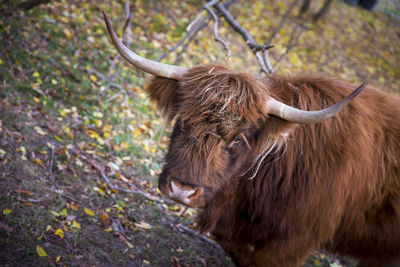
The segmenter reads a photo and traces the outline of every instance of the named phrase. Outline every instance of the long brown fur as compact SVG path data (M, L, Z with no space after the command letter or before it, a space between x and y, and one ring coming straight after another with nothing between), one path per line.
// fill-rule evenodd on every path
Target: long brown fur
M198 225L203 232L211 232L238 266L300 266L312 250L324 248L360 259L360 266L382 266L400 260L400 98L368 87L336 116L320 124L308 125L293 124L266 114L265 101L270 96L292 106L305 110L318 110L334 104L348 95L356 87L338 80L321 77L294 77L273 75L262 81L246 74L236 73L220 65L210 65L191 68L180 81L176 81L155 77L146 88L150 97L157 102L165 116L176 121L163 172L160 176L159 183L160 188L167 185L167 177L174 177L184 184L205 188L204 200L205 205L198 217ZM244 135L245 142L236 142L235 136Z

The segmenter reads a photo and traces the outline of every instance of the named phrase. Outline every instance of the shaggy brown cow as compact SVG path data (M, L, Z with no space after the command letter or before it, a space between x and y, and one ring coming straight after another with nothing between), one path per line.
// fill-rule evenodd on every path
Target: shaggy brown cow
M320 77L292 77L273 75L263 80L241 73L234 72L220 65L201 66L188 69L149 61L128 50L118 39L111 27L109 20L105 17L110 36L121 55L138 68L155 75L147 88L147 92L168 119L175 122L164 168L159 178L159 188L166 195L189 206L202 208L198 217L198 225L203 232L211 232L238 266L300 266L312 250L324 248L360 259L360 266L388 266L400 260L400 98L368 87L353 101L349 102L365 85L351 93L352 86L342 81ZM314 110L323 109L314 112L302 110Z

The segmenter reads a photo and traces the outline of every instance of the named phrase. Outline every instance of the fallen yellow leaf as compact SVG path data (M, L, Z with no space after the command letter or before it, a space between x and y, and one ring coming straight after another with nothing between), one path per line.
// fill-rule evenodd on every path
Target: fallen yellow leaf
M50 213L51 213L55 216L57 217L61 215L60 214L56 212L51 210Z
M38 158L34 158L33 161L37 164L44 168L45 167L42 161Z
M80 229L81 229L81 227L80 223L79 223L75 220L74 219L71 227L73 228Z
M65 23L69 23L69 19L65 17L61 17L61 21Z
M62 229L58 228L54 233L54 235L59 236L61 238L65 237L64 236L64 233Z
M54 261L57 263L60 261L61 257L61 256L58 255L55 259Z
M105 223L106 223L106 222L108 218L108 214L104 212L103 212L100 217L101 217L102 222Z
M94 119L93 121L96 127L99 128L102 126L102 121L98 119Z
M152 227L151 225L147 223L142 221L143 222L135 223L134 223L137 227L141 229L148 230L152 228Z
M122 142L120 145L121 148L123 149L127 149L129 146L130 145L126 142Z
M87 215L92 216L96 215L95 214L91 209L85 208L84 207L84 211Z
M117 178L127 183L129 182L129 180L121 174L118 172L116 172L115 175Z
M36 126L32 128L35 129L36 132L41 135L45 135L48 134L44 131L43 130L43 129L38 126Z
M67 39L71 39L72 35L70 31L66 28L65 27L63 31Z
M33 193L25 190L16 189L15 191L20 194L28 196L32 196Z
M45 257L48 256L44 249L38 245L36 247L37 254L41 257Z
M11 210L9 209L4 209L3 211L3 215L7 215L11 213Z
M72 203L68 205L69 208L75 211L77 211L79 208L78 204L77 206L73 201Z
M62 216L68 216L67 209L65 208L58 213Z
M96 82L97 82L97 77L93 75L91 75L89 76L91 81Z

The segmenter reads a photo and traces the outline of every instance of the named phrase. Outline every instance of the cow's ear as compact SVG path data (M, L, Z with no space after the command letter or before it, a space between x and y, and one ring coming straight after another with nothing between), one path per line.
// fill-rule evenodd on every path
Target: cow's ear
M176 116L178 99L179 82L173 79L164 78L155 76L152 80L147 84L145 89L151 100L156 102L158 108L161 112L164 117L169 121L170 121Z

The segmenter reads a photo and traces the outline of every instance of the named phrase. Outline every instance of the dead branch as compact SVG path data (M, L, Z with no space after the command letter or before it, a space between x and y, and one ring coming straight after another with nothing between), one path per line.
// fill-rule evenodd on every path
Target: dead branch
M190 31L190 30L197 22L202 16L203 12L203 9L209 8L211 6L217 3L220 0L213 0L209 2L200 10L200 11L197 17L186 27L186 31Z
M119 92L115 94L104 102L107 103L111 102L115 99L122 95L124 96L124 99L122 103L121 102L121 106L125 106L128 98L128 96L124 88L121 86L117 84L113 83L111 83L110 86L116 88L120 90Z
M329 42L331 45L330 49L329 49L325 59L319 67L321 70L325 66L330 62L331 62L333 56L334 55L332 54L339 50L338 49L339 38L342 36L343 32L343 27L339 27L338 31L336 35L333 40ZM344 16L343 13L340 13L339 21L342 21ZM319 63L322 60L318 60Z
M52 182L56 189L59 189L59 187L57 183L55 181L53 175L52 170L54 159L54 154L55 152L54 145L51 145L51 157L48 169L49 171L49 178L51 182Z
M214 248L223 252L222 248L214 241L213 241L205 236L192 229L191 229L186 226L182 224L177 224L176 227L182 232L193 236L214 247Z
M321 8L313 17L313 20L316 21L317 21L323 17L327 12L330 6L333 1L334 0L325 0L322 7Z
M122 38L127 47L129 47L130 43L130 30L131 14L131 10L129 2L129 0L126 0L124 4L125 18L126 16L124 23L122 31ZM113 83L114 79L118 73L118 71L121 61L121 57L118 53L117 56L112 61L108 72L107 77L105 88L102 92L102 94L105 94L110 88ZM122 88L118 94L117 93L118 96L122 94L124 95L124 102L126 101L126 97L127 95L124 89ZM112 100L108 99L107 103L114 99L112 96Z
M183 210L177 217L174 221L174 224L177 224L179 221L181 219L188 209L188 208L186 205Z
M288 54L293 47L297 46L298 42L299 42L300 38L303 33L305 29L306 28L302 25L296 25L291 33L290 38L286 47L286 49L285 53L281 55L279 59L275 62L274 68L278 68L277 67L285 56Z
M174 46L172 48L168 49L168 51L157 58L156 60L159 61L165 58L168 54L173 52L182 46L181 50L178 54L174 64L176 64L180 61L181 57L185 50L188 44L196 37L197 33L207 26L210 20L211 16L212 15L208 14L199 22L199 21L202 16L202 10L205 8L203 7L200 12L198 16L188 25L186 29L187 31L186 35ZM227 9L232 4L234 0L227 0L223 5L223 7ZM217 0L213 0L208 3L204 6L208 6L211 7L211 5L215 4L219 1Z
M283 15L278 24L277 27L275 27L271 35L268 40L267 40L265 44L268 44L272 42L272 41L280 30L284 24L284 23L287 19L290 14L291 14L293 10L296 6L297 5L297 1L293 1L289 7L287 12ZM307 2L306 0L305 2Z
M156 60L159 61L165 58L168 54L173 52L181 46L183 45L182 51L184 51L188 43L190 43L194 38L197 34L200 31L205 27L207 26L210 18L210 16L208 15L199 22L201 23L196 23L195 27L191 26L185 36L174 46L167 50L167 52L158 57ZM187 42L185 41L188 40Z
M82 153L74 149L70 150L77 156L85 161L89 164L99 172L102 178L107 184L110 188L118 191L127 193L136 194L140 195L154 202L162 204L173 204L174 202L170 200L161 198L160 199L152 197L151 195L141 190L134 185L133 184L129 184L130 186L135 188L135 190L132 190L118 187L113 184L104 172L102 168L91 159L86 156Z
M224 6L217 2L214 6L221 16L223 16L228 23L234 30L240 34L253 53L256 57L261 68L264 73L269 74L273 71L269 60L268 53L263 52L267 50L273 46L266 44L258 44L252 37L230 14Z
M219 20L217 16L214 12L208 5L218 1L212 1L210 2L204 6L204 10L205 8L213 18L214 22L214 38L216 41L221 43L226 51L227 51L227 57L229 57L231 56L231 52L229 47L225 41L218 36L218 28Z

